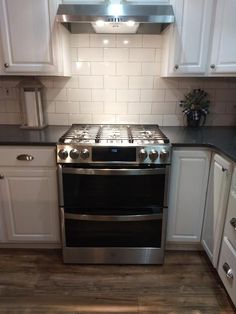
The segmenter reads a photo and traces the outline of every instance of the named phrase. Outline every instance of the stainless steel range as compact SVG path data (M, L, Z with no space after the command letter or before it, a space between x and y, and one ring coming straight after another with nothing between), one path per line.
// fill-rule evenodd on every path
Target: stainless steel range
M74 124L59 140L57 147L57 158L59 174L61 223L63 246L63 259L65 263L139 264L163 264L164 256L167 210L167 196L168 172L171 159L171 146L168 139L161 131L157 125L88 125Z

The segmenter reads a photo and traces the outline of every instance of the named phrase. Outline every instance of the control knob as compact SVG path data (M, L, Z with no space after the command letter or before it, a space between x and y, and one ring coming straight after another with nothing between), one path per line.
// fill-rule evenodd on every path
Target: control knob
M152 149L149 153L149 157L152 162L154 162L158 157L158 152L154 149Z
M82 149L81 154L81 158L85 160L85 159L89 158L89 150L87 148L83 148L85 149Z
M79 157L79 153L78 149L74 148L70 151L70 158L73 159L77 159Z
M141 161L144 161L147 157L147 153L145 149L141 149L139 152L138 156Z
M168 151L164 149L162 149L160 153L160 159L163 161L167 159L168 159L169 155L169 151Z
M61 149L60 151L59 149L58 155L60 158L60 159L64 160L68 157L68 153L66 149Z

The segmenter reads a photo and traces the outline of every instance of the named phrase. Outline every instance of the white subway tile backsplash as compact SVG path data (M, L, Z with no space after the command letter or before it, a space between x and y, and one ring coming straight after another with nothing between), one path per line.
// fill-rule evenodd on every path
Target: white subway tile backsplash
M162 91L161 89L159 90L154 89L148 90L142 89L141 92L141 101L144 102L162 102L163 104L165 97L165 92L164 88Z
M152 113L154 114L163 115L161 114L170 115L174 115L176 112L176 102L168 102L166 103L153 103L152 106Z
M103 113L103 102L80 102L80 113L92 113L96 114L99 113Z
M116 90L114 89L93 89L92 92L92 101L102 101L111 102L115 102L116 98Z
M104 87L103 76L80 76L79 79L79 88L90 88L94 89L98 88L102 88Z
M133 89L126 89L128 90L122 89L124 90L117 90L117 102L140 102L140 90L135 90L137 89L131 90Z
M92 62L91 65L91 74L94 75L115 75L116 73L116 63L112 62Z
M170 90L166 90L165 97L165 102L170 102L179 101L183 99L185 94L189 91L188 90L182 89L168 89Z
M207 117L206 125L236 125L236 78L222 78L218 77L210 78L192 78L188 77L178 78L160 78L162 45L163 35L119 34L71 34L70 39L71 49L70 54L72 69L72 77L38 77L46 89L45 114L49 124L69 125L73 123L141 123L165 125L186 125L179 102L187 92L194 88L204 88L209 94L211 103L209 109L210 113ZM19 89L17 85L23 77L0 77L0 123L20 124L19 106Z
M151 114L153 115L140 115L140 123L145 124L158 124L160 126L164 125L163 124L163 116L161 115L155 115Z
M21 122L21 120L20 113L1 113L0 118L0 124L20 124Z
M111 88L112 89L127 89L128 87L128 77L126 76L105 76L104 79L104 87L107 89Z
M48 113L47 116L47 121L49 125L69 125L68 116L68 114L54 113Z
M155 49L150 48L130 48L129 59L130 62L153 62L157 61L155 59L156 54Z
M160 48L162 48L162 35L143 35L143 47Z
M152 89L153 87L153 77L151 76L133 76L129 77L129 88L134 89Z
M128 114L151 114L151 103L128 103Z
M115 115L109 114L93 114L92 117L92 123L103 124L109 123L111 124L116 122L116 120Z
M116 118L116 123L133 124L139 124L140 122L140 116L138 115L117 115Z
M72 67L71 67L72 69L71 70L73 75L90 75L91 71L91 66L90 62L86 61L82 62L80 61L76 61L78 62L72 62Z
M119 102L119 104L110 102L105 102L104 105L104 113L107 114L126 114L127 112L127 104L124 102Z
M107 61L111 61L115 62L122 61L128 61L129 53L129 49L127 48L104 48L104 60Z
M147 63L142 63L142 75L151 75L155 76L160 75L160 63L152 63L148 62L150 63L145 62Z
M89 47L89 34L71 34L70 37L70 43L71 47Z
M183 124L183 115L163 115L163 126L182 126Z
M114 35L104 34L90 34L90 47L96 48L99 47L116 47L116 39Z
M51 88L46 90L46 100L49 101L67 101L67 90L65 89L55 88Z
M69 125L79 123L89 124L92 123L92 114L69 114L69 118L68 116L69 121Z
M120 63L117 63L117 75L141 75L141 63L135 63L124 62Z
M55 112L58 113L77 113L78 111L78 107L79 107L77 102L56 102L55 107Z
M103 48L95 48L97 49L91 48L78 48L77 51L78 57L78 61L82 61L80 62L87 61L103 61Z
M91 101L91 96L92 94L91 89L68 89L68 100L71 101Z
M131 35L125 34L127 35L120 34L118 35L117 36L117 47L142 47L142 36L138 35Z

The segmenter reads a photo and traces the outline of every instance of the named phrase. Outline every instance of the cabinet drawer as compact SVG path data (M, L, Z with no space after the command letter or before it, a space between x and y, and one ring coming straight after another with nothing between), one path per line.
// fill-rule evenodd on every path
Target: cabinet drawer
M228 205L227 214L225 222L225 232L224 230L225 235L236 251L236 191L232 190L231 189Z
M224 237L222 244L221 252L220 257L218 269L218 273L231 299L235 306L236 304L236 252L228 240L227 237ZM230 273L232 278L229 277ZM228 272L228 277L227 274L227 270Z
M11 146L13 147L6 146L2 146L0 149L0 166L10 166L27 167L44 166L48 167L52 166L56 166L56 149L53 147L42 147L20 146Z

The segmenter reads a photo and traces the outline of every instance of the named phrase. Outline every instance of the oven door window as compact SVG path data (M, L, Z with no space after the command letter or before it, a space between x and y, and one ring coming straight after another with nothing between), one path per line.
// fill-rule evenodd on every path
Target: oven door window
M90 215L74 215L74 218L65 218L65 237L67 247L147 247L160 248L161 246L162 232L162 214L151 214L147 210L145 214L137 215L135 214L132 221L132 215L124 215L118 211L115 211L114 215L109 215L111 216L97 214L96 216ZM120 222L116 217L122 217ZM123 218L126 217L127 221ZM113 216L114 220L111 220Z
M64 207L73 208L84 208L88 209L101 208L145 208L162 207L164 199L165 174L151 175L131 175L127 176L117 175L89 175L67 174L63 173Z

